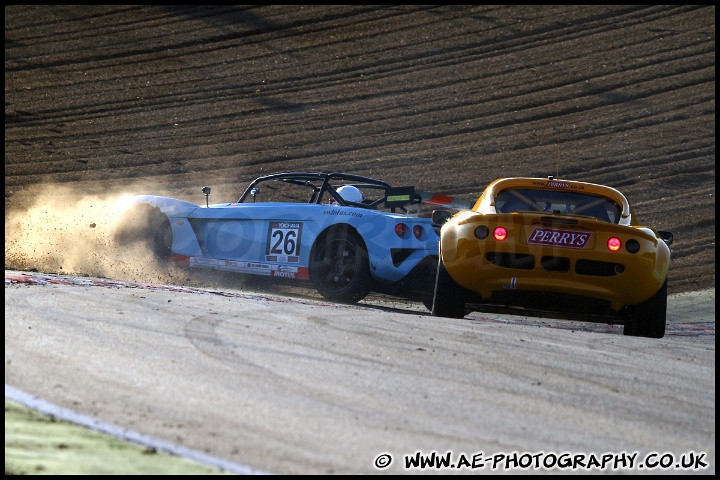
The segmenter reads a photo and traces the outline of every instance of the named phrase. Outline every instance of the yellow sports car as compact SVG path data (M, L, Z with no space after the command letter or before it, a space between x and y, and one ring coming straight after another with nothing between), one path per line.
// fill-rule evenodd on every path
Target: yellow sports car
M521 308L534 315L568 316L582 320L624 324L624 335L660 338L664 336L666 324L667 284L672 233L641 226L626 197L615 188L577 181L518 177L499 179L489 185L471 209L452 214L441 210L433 212L433 220L441 225L440 252L432 308L433 316L461 318L470 311L496 311Z

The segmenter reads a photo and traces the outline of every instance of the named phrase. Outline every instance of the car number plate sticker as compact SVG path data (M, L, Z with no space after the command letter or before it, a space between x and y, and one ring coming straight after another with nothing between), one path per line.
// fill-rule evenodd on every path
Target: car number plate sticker
M300 244L303 222L289 221L276 221L269 224L266 255L277 257L273 260L280 261L296 261L300 251Z
M590 232L585 232L539 228L535 228L528 237L527 244L555 246L581 249L587 246L592 235Z

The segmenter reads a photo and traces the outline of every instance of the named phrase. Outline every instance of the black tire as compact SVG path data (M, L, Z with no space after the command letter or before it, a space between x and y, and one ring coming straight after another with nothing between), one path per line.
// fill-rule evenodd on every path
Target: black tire
M153 238L153 253L159 260L164 261L168 260L172 252L173 232L169 220L165 214L159 214L163 217L156 219L155 224L157 225L155 229L155 234Z
M667 305L667 278L659 290L655 295L645 302L636 306L634 314L626 322L624 328L624 335L631 336L636 336L652 338L661 338L665 336Z
M147 246L158 260L167 261L172 251L173 234L168 217L157 208L146 204L141 204L133 207L124 214L117 227L114 240L119 246L126 246L136 244L142 244Z
M468 297L468 290L458 284L450 275L447 271L441 258L438 262L432 308L431 311L433 316L453 318L463 318L466 313L466 301Z
M332 228L314 247L310 269L310 278L318 292L325 298L334 302L348 304L354 304L366 297L372 288L372 278L370 274L368 252L356 234L345 226Z

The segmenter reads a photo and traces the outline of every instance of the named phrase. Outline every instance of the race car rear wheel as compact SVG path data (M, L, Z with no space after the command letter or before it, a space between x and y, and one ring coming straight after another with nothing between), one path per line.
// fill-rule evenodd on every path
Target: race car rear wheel
M124 214L115 233L115 241L118 245L125 246L138 243L146 244L158 260L164 261L168 259L171 253L173 239L171 226L168 217L157 208L146 204L141 204L133 207Z
M468 297L468 291L454 280L447 271L442 260L438 262L432 308L431 311L433 316L438 316L452 318L463 318L466 313L466 309L465 305Z
M635 310L635 314L628 319L624 327L624 335L631 336L637 336L653 338L661 338L665 335L666 323L667 301L667 278L663 285L655 295L645 302L637 306Z
M317 243L313 252L310 268L310 278L318 292L325 298L334 302L350 304L356 303L364 298L371 291L372 279L370 274L368 253L357 235L346 226L340 226L332 229Z

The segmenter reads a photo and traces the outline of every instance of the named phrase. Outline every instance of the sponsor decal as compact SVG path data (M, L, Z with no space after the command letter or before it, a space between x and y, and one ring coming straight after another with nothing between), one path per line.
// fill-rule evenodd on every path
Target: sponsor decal
M517 287L517 277L512 277L509 283L507 283L503 284L503 288L506 289L516 289Z
M272 276L276 277L289 278L296 278L297 273L293 272L275 271L274 270Z
M273 224L277 227L275 228L286 229L291 229L298 230L302 227L302 223L300 222L276 222Z
M238 261L234 260L213 259L200 257L190 257L188 265L190 267L203 268L213 268L218 270L222 270L259 275L263 275L267 276L271 275L271 265L262 263Z
M577 248L581 249L586 247L592 235L590 232L584 232L560 230L540 228L535 228L527 239L527 244L556 246L570 248Z
M364 214L354 211L346 210L350 207L338 207L340 208L329 210L324 210L323 213L324 215L347 216L351 216L361 218Z
M232 270L241 273L245 273L257 275L271 276L271 266L267 264L251 262L234 262L237 266L233 266Z
M303 280L309 280L309 271L307 267L300 267L296 265L288 265L243 261L220 259L212 259L200 257L189 257L188 267L201 267L247 274L279 277ZM297 262L300 260L296 257L290 257L289 261Z
M306 267L302 267L287 265L272 265L272 276L277 277L305 280L309 280L309 272Z
M298 267L294 266L280 265L272 265L272 270L276 270L282 272L296 272L298 271Z
M586 186L576 184L572 184L568 182L559 181L555 180L550 180L546 182L540 181L532 181L532 185L544 186L548 188L571 189L580 190L584 190Z
M298 270L298 267L294 266L280 265L272 265L272 276L276 277L291 278L296 278Z
M583 190L586 188L582 185L572 184L568 182L557 181L555 180L549 180L545 185L545 187L549 188L570 189Z
M220 269L233 270L237 270L241 268L242 268L241 262L230 260L223 260L219 262L218 266Z
M190 267L217 267L217 261L216 259L200 257L190 257L188 263Z

